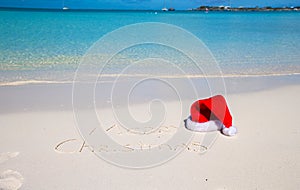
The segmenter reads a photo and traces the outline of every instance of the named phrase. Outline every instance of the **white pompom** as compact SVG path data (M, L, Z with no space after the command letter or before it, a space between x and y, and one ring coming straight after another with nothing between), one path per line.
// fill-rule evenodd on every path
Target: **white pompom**
M227 127L223 127L222 132L224 134L228 136L234 136L237 132L237 128L233 126L232 126L228 128Z

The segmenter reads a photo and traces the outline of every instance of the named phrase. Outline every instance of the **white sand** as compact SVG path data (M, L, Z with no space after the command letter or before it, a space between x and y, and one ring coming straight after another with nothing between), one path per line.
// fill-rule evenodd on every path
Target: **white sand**
M86 147L82 148L82 141L74 125L73 113L69 111L53 111L8 113L0 115L0 189L16 189L22 185L21 189L29 190L40 189L46 190L59 189L140 189L231 189L300 189L300 130L299 126L300 120L299 113L300 101L299 97L300 91L300 85L282 87L266 91L228 95L227 99L239 131L236 137L226 137L218 133L215 142L203 155L192 145L172 160L157 167L146 169L127 169L114 166L98 158ZM206 134L196 134L192 143L202 138ZM56 146L65 141L62 146ZM173 120L177 120L176 113Z

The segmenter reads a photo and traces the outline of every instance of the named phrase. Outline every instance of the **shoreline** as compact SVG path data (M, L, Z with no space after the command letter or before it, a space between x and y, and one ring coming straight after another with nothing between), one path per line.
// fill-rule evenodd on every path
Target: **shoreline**
M184 75L180 76L176 75L171 76L171 75L158 75L136 74L121 74L123 75L115 74L105 74L99 75L99 79L101 77L109 79L110 78L117 78L115 77L124 78L151 77L174 79L179 79L188 78L193 79L214 78L224 78L228 79L245 78L250 78L271 77L300 77L300 73L296 72L294 73L281 73L259 74L225 74L221 76L219 75ZM3 82L0 81L0 87L11 86L33 85L36 84L40 85L53 84L71 84L75 81L69 80L36 80L31 79L27 80L19 80ZM96 82L98 83L111 83L114 81L112 80L109 80L105 81Z
M72 97L73 83L66 83L62 82L54 83L50 82L46 84L44 83L34 82L30 84L0 86L0 105L1 103L0 113L5 114L19 112L57 110L73 110ZM217 93L227 96L227 95L244 94L256 92L261 92L289 86L300 86L300 75L293 75L291 76L253 77L239 78L224 78L223 82L219 79L209 79L212 84L222 85L217 87ZM110 106L111 98L112 82L105 83L97 83L95 90L94 92L94 83L83 83L86 90L91 90L91 94L96 93L98 106L106 108L106 107ZM151 90L154 86L150 85L141 90L137 89L137 93L134 94L132 104L141 104L151 100ZM196 85L198 96L200 98L211 96L206 78L195 78L190 80ZM128 94L126 85L133 84L128 81L122 81L117 83L119 86L117 90L119 94ZM175 101L177 100L176 96L171 96L166 99L165 96L164 85L162 90L155 93L157 98L164 97L164 101ZM88 108L91 100L83 97L79 99L78 105L82 108ZM184 81L179 79L167 79L170 84L185 85ZM183 95L188 93L188 91L181 96L183 101L191 101L192 96ZM121 101L117 104L122 105L126 103ZM115 100L120 101L120 97ZM190 89L189 87L184 89Z

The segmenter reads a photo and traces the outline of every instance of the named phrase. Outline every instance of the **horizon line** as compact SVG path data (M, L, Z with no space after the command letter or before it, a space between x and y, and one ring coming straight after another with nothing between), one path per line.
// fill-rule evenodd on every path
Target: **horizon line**
M93 11L97 12L98 11L155 11L164 12L160 9L111 9L91 8L71 8L67 6L64 6L68 9L64 9L64 7L55 8L37 7L9 7L3 6L5 7L0 6L0 10L5 10L3 9L12 10L23 10L48 11L60 11L64 12L73 11ZM300 5L292 6L255 6L251 7L241 6L236 7L224 6L225 5L216 6L202 5L200 6L195 8L185 9L176 9L176 11L199 11L198 8L203 7L213 8L220 7L229 7L232 9L237 9L241 8L242 9L251 9L256 8L260 9L263 8L270 7L273 9L296 8L300 8ZM169 11L172 12L174 11Z

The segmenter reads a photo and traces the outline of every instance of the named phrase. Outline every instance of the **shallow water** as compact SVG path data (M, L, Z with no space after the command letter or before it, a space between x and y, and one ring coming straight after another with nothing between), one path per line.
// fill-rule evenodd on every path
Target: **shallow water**
M271 13L249 12L245 13L229 12L216 13L212 12L207 13L199 12L178 12L170 13L142 11L137 12L131 11L125 12L110 11L100 12L24 11L0 10L0 82L5 82L34 80L49 81L71 81L82 57L90 47L102 37L112 31L126 25L144 22L158 22L176 25L195 35L205 44L216 60L221 71L217 73L206 73L206 76L220 76L220 72L224 76L273 75L288 75L300 73L300 56L299 52L300 46L300 12L281 12ZM116 55L108 73L114 75L119 74L128 62L145 59L159 54L174 59L173 64L178 65L187 71L182 77L190 76L201 77L203 73L194 72L190 67L190 62L171 48L160 46L156 44L133 47ZM154 61L142 68L141 74L159 74L161 70ZM160 73L166 77L173 75L169 73ZM173 40L181 40L181 36L175 36ZM122 40L126 42L126 35ZM112 41L112 47L116 42Z

